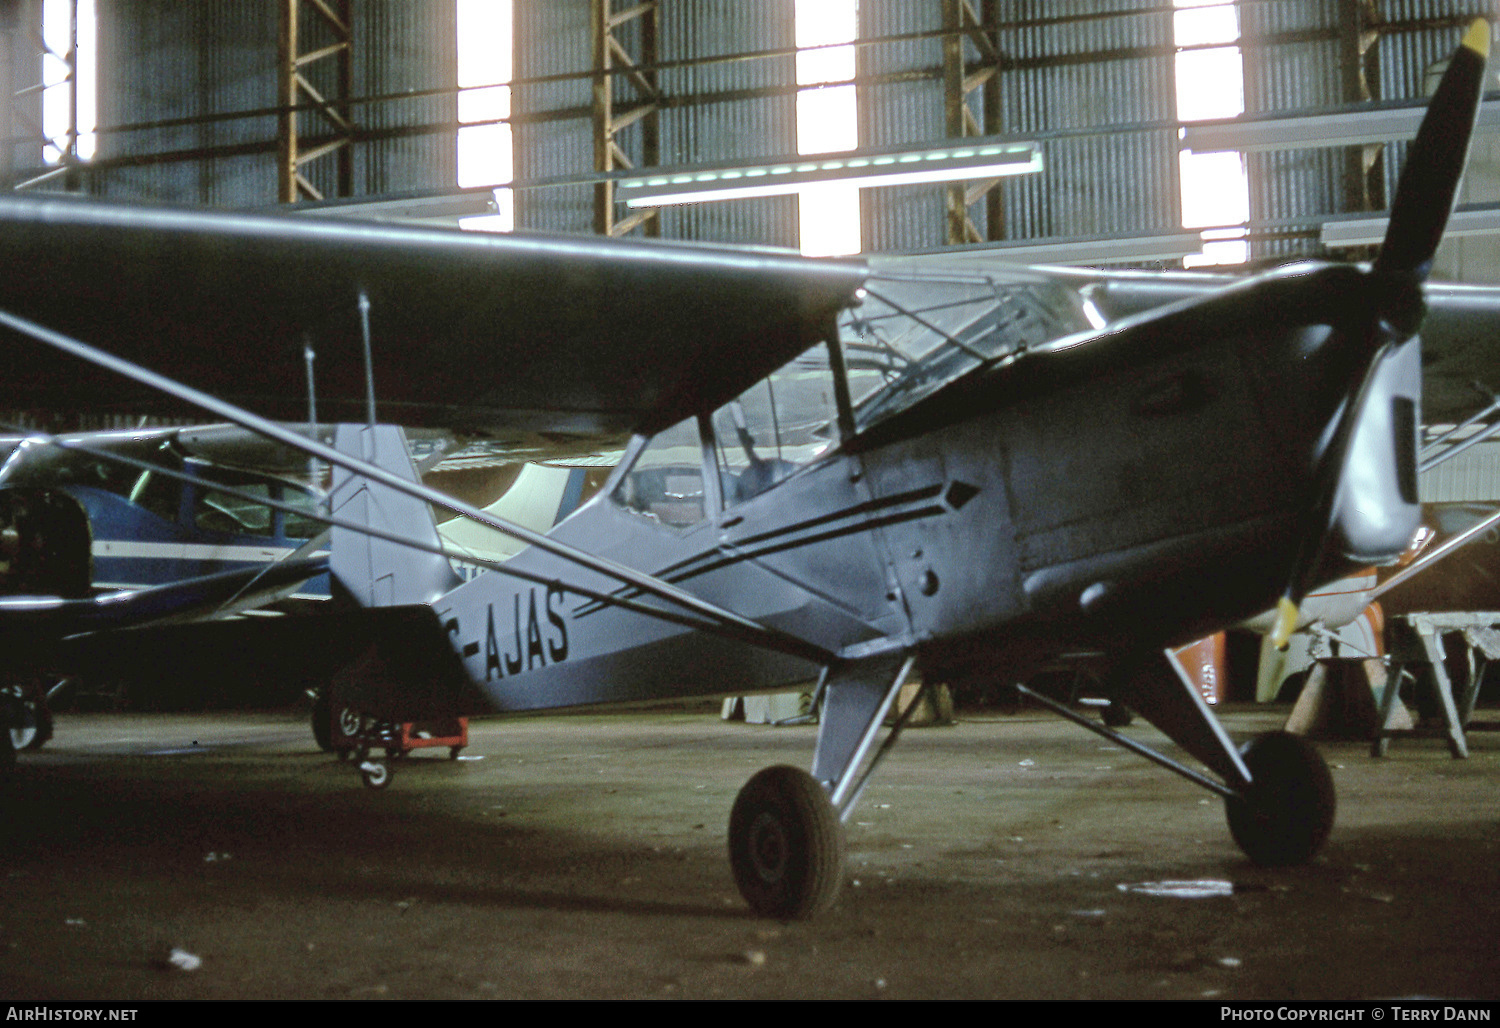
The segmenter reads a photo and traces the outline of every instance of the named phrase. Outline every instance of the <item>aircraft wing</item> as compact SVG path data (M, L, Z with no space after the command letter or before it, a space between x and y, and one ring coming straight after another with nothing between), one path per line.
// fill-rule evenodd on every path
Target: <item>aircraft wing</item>
M277 593L290 584L299 583L328 570L327 556L287 559L267 566L233 570L140 590L118 592L77 599L48 596L0 596L0 643L4 644L10 668L53 665L57 658L59 640L89 638L138 625L173 623L242 609Z
M1429 284L1424 291L1429 310L1422 329L1423 351L1423 421L1430 424L1459 421L1489 403L1485 395L1473 387L1476 383L1488 390L1500 390L1500 286Z
M366 419L360 296L367 297L378 417L410 426L436 426L497 437L520 431L589 436L655 430L736 394L817 340L864 279L860 262L811 260L787 252L562 236L477 233L330 219L104 204L67 198L0 197L0 307L276 420L306 421L308 408L304 339L313 345L319 421ZM0 406L16 409L200 415L166 398L8 333L0 358Z

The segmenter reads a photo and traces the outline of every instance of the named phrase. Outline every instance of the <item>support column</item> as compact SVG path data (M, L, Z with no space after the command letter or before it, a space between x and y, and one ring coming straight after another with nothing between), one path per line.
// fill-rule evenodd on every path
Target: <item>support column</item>
M943 64L946 131L949 139L994 134L1001 132L999 83L1000 53L995 34L997 19L996 0L971 0L942 0L943 22ZM947 241L951 246L1004 238L1004 220L999 191L1000 178L954 184L947 188ZM986 199L986 225L983 233L969 216L968 209L982 198ZM977 92L982 96L982 115L976 117L968 101ZM971 64L966 55L965 40L972 41L981 56Z
M285 203L326 198L303 171L309 164L333 155L337 162L335 190L338 196L353 195L352 148L355 130L349 100L352 94L352 0L281 0L278 39L278 102L282 109L279 119L278 174L278 200ZM326 95L311 82L312 68L324 69L332 59L330 95ZM305 112L321 123L323 131L315 136L303 137L301 117ZM312 11L307 31L303 32L302 15L304 9ZM298 111L305 104L310 110Z
M612 0L591 0L593 55L593 127L595 170L605 172L637 167L618 143L621 132L640 122L642 166L660 164L659 129L660 92L657 72L660 13L658 0L648 0L615 13ZM594 230L600 235L621 236L639 227L648 236L660 235L656 209L640 210L623 218L616 219L613 182L605 181L595 185ZM620 28L633 23L638 25L638 52L632 55L618 36ZM635 86L640 98L630 105L620 103L615 88L624 80Z

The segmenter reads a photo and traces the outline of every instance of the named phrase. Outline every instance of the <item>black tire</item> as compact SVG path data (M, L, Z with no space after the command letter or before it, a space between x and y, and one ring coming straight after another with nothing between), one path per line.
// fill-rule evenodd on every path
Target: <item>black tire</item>
M1101 719L1106 726L1114 728L1129 727L1133 721L1133 715L1130 709L1117 701L1112 700L1102 709Z
M807 919L828 908L837 896L844 872L843 834L836 814L823 787L807 773L791 766L776 766L759 771L739 792L730 815L728 841L731 869L740 892L756 914L786 921Z
M1243 796L1228 800L1225 808L1230 829L1237 844L1254 863L1272 868L1306 863L1323 847L1333 825L1336 807L1334 784L1325 761L1314 746L1304 738L1284 732L1256 736L1240 750L1253 784Z
M53 736L53 722L49 707L44 700L40 701L26 699L21 701L20 708L21 724L10 729L10 735L13 749L18 752L40 750Z
M330 752L334 750L331 706L325 693L320 690L313 702L310 718L312 731L316 744L322 752Z
M13 778L17 763L16 752L9 732L0 732L0 787L7 785Z

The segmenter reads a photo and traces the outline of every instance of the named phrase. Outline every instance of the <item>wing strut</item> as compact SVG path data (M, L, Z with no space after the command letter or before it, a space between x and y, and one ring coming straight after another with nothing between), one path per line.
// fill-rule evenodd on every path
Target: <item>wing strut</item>
M151 387L282 444L413 497L471 519L585 569L604 575L698 615L757 645L824 665L834 658L834 653L793 635L777 631L640 572L501 519L418 482L410 482L383 469L351 457L229 403L110 354L68 336L0 309L0 324L58 350Z

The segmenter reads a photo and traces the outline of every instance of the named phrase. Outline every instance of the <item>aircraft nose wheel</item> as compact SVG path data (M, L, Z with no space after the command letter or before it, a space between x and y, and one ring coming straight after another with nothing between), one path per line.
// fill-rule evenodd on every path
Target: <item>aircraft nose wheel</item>
M755 913L784 920L808 919L831 905L841 886L844 862L842 833L838 818L823 787L807 773L791 766L777 766L760 771L742 788L730 814L728 839L731 868L739 890Z
M1336 803L1332 777L1325 762L1314 746L1305 739L1282 731L1255 737L1240 750L1253 782L1246 794L1226 801L1226 812L1231 834L1242 850L1255 863L1269 868L1304 863L1317 853L1327 839L1334 820Z

